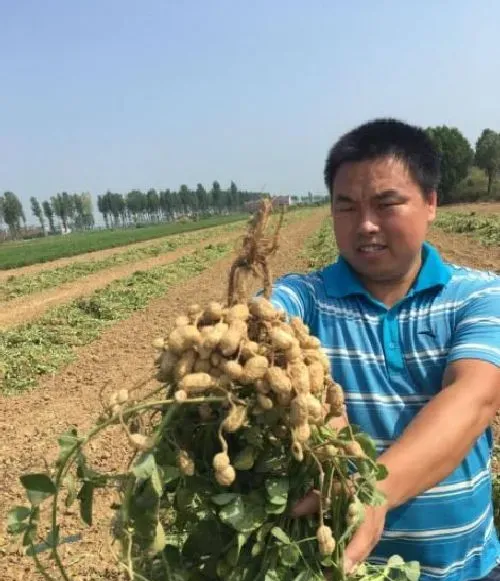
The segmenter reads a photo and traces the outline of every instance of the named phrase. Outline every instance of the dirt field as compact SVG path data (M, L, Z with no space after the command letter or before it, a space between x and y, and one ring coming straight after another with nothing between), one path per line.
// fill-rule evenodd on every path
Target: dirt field
M52 461L56 452L56 437L72 425L85 432L100 412L99 394L103 389L106 394L125 385L129 386L141 381L151 373L153 352L150 346L151 339L164 333L172 325L174 317L187 305L194 302L203 303L212 299L224 301L230 258L226 258L196 277L175 287L165 297L154 301L144 310L110 328L96 341L80 350L76 361L53 377L46 378L35 391L17 396L0 397L0 519L0 580L5 581L36 581L41 578L34 570L31 559L21 557L17 548L5 531L4 523L7 510L16 504L24 504L24 494L19 483L20 474L43 468L40 457ZM103 543L104 538L102 521L90 528L80 526L77 509L72 507L65 516L65 529L61 534L81 532L84 540L77 545L65 545L61 552L73 579L81 581L122 579L105 565L109 562L109 550ZM450 235L434 230L429 238L450 261L488 270L500 270L500 248L486 249L473 239L462 235ZM327 211L323 209L285 228L281 237L281 247L273 262L273 275L291 271L307 270L307 261L301 253L305 239L319 227ZM90 456L97 470L108 470L125 465L129 458L128 448L114 433L108 433L103 441L92 447ZM110 514L106 502L98 497L96 503L98 516L106 521Z
M8 304L8 308L0 310L0 330L38 318L51 308L78 298L88 296L96 290L104 287L114 281L128 276L139 270L147 270L171 263L186 255L194 252L201 244L186 246L158 256L143 260L105 269L68 283L31 295L12 300ZM228 242L235 241L242 232L238 232L218 237L216 242Z
M492 203L488 202L481 202L477 203L473 203L457 204L445 207L446 209L463 212L473 212L490 215L496 215L500 214L500 202L496 202Z

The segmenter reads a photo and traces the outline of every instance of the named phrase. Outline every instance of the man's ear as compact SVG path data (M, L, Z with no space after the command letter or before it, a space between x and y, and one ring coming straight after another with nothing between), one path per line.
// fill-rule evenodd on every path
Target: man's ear
M427 197L428 215L428 220L429 222L433 222L435 220L437 212L437 208L438 196L436 191L432 191Z

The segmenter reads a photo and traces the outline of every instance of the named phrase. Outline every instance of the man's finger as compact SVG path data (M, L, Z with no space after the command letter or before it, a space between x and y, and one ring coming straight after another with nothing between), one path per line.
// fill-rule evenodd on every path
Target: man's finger
M344 570L346 574L352 573L354 568L368 556L371 549L370 537L366 533L365 529L362 524L359 529L355 532L344 553Z
M319 509L320 504L319 499L320 498L318 490L311 490L293 507L291 513L293 517L298 517L305 516L311 514L317 513Z

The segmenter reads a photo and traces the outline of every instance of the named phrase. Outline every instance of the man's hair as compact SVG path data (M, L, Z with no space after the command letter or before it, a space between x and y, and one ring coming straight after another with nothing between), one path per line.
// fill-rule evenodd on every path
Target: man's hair
M426 198L437 189L440 177L440 157L431 140L424 130L392 118L386 119L376 119L361 125L340 137L330 150L325 165L324 174L325 184L332 198L333 192L333 183L339 167L344 163L371 160L383 157L393 157L403 162Z

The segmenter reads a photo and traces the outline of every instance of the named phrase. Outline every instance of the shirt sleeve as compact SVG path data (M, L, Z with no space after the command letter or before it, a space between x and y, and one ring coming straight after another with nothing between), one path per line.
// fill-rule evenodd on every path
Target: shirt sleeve
M460 307L450 350L448 354L448 362L464 359L481 359L500 367L500 277L489 282L482 288L471 293L464 304Z
M312 304L311 290L304 279L304 275L293 274L289 274L275 281L273 285L272 293L270 299L272 304L278 309L284 310L289 317L299 316L307 325L311 318Z

